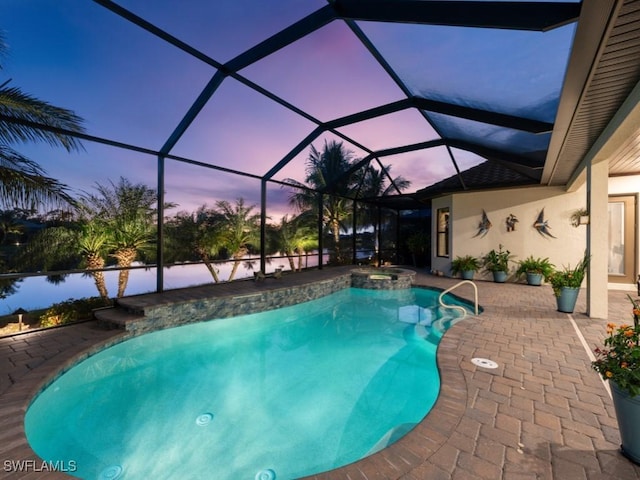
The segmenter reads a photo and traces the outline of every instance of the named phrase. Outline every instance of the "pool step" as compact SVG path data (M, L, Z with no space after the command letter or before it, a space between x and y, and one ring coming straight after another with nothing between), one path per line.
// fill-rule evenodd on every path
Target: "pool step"
M144 319L144 315L131 313L121 308L115 307L109 307L105 308L97 309L93 311L94 316L100 326L110 329L118 329L129 330L128 326L133 323L137 322Z

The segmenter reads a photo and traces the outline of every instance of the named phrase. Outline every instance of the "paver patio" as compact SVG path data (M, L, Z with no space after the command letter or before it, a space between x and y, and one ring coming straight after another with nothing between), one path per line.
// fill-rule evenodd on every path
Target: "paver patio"
M630 321L630 305L624 291L609 291L609 319L593 319L584 315L586 292L581 292L575 314L557 313L551 288L478 281L479 299L484 311L479 317L470 317L458 323L445 334L437 351L442 380L441 394L434 408L417 427L395 444L372 456L342 468L310 477L317 479L488 479L524 480L535 479L639 479L640 469L619 454L619 434L611 400L604 385L590 366L590 358L574 328L574 321L590 349L601 342L607 321ZM9 337L0 339L0 439L1 479L69 478L66 474L37 471L41 462L29 447L24 436L23 419L29 400L56 371L72 363L74 357L105 342L117 341L123 332L99 329L94 322ZM279 288L279 281L260 283L240 282L220 289L223 295L258 289ZM455 279L437 277L418 271L415 284L446 288L456 283ZM334 269L284 276L283 284L331 276ZM470 360L476 357L490 359L499 364L497 369L478 368ZM466 284L455 291L460 296L472 300L472 288ZM21 460L34 460L22 471L15 471L12 465Z

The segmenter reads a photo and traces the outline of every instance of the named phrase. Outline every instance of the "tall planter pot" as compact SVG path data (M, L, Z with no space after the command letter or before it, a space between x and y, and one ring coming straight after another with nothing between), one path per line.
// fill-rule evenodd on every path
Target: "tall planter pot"
M561 312L569 313L573 313L577 299L580 290L579 288L565 287L561 288L560 296L556 297L557 301L557 310Z
M610 382L614 406L618 423L621 440L621 452L628 458L636 464L640 464L640 396L631 397L628 393L620 389L614 382Z

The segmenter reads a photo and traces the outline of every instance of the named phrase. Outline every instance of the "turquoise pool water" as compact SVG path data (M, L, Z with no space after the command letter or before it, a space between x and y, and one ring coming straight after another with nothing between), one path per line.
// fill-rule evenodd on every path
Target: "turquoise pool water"
M352 462L385 447L406 433L428 413L438 396L439 380L435 360L436 345L444 329L455 319L456 311L437 308L437 291L416 288L396 291L345 290L321 299L273 311L169 329L130 339L96 354L64 373L35 399L24 418L28 442L42 459L74 466L73 475L87 479L290 479L325 471ZM457 303L449 296L447 303Z

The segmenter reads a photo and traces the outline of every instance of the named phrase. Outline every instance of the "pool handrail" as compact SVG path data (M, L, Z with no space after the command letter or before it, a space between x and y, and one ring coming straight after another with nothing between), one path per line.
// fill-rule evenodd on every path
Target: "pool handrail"
M441 292L438 298L438 301L441 307L446 308L450 308L459 309L463 311L465 316L467 314L467 310L463 307L458 305L451 305L445 304L442 300L443 296L448 293L460 286L464 284L472 284L474 291L474 311L477 316L479 312L478 301L478 292L476 284L470 280L463 280L448 288Z

